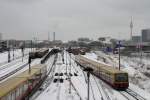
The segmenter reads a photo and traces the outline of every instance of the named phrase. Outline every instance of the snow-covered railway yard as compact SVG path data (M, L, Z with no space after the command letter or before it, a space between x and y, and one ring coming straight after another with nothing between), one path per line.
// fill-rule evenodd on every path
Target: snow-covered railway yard
M82 67L78 66L74 61L74 57L72 54L71 57L72 58L70 61L70 55L65 53L64 56L64 63L63 63L61 54L58 54L58 57L55 64L52 68L51 72L48 77L47 80L40 89L31 99L32 100L50 100L48 99L57 100L87 100L87 76L86 72L83 71ZM128 89L125 91L119 91L114 89L110 86L95 76L91 74L90 79L90 100L150 100L150 93L147 92L135 85L131 83L130 84L129 89ZM85 56L94 60L96 56L97 55L91 54L93 53L85 55ZM72 78L69 80L70 76ZM67 58L66 56L67 54Z
M58 53L56 57L56 55L52 55L45 63L47 66L48 76L41 86L30 99L31 100L83 100L87 100L87 88L88 84L87 77L87 73L83 71L83 68L75 63L74 59L74 55L71 54L71 55L65 52L63 56L62 53ZM143 74L143 69L142 71L137 68L133 66L135 62L130 59L128 62L126 57L122 57L121 64L122 65L121 70L127 71L129 75L130 82L129 84L129 88L125 91L119 91L114 89L110 86L104 82L102 80L91 74L90 77L90 100L150 100L150 95L149 91L140 87L139 84L136 84L135 80L138 80L132 78L140 78L134 75L140 75L141 79L142 80L149 79L148 77ZM21 58L17 59L16 59L10 63L5 64L0 67L0 73L1 77L5 75L22 66L24 66L23 68L17 71L12 75L8 77L12 77L14 75L18 74L28 69L28 56L29 55L25 56L23 61L23 63ZM116 56L112 55L108 55L102 52L97 52L95 53L87 53L84 57L106 64L110 66L113 66L117 68L118 64L118 60ZM37 64L41 63L41 59L36 59L32 61L31 66ZM56 60L55 64L53 62ZM64 62L63 60L64 57Z

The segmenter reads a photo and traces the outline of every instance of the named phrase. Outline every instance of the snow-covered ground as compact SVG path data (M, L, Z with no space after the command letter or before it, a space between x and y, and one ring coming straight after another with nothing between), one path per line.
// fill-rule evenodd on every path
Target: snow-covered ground
M20 57L22 57L22 53L21 49L17 49L13 51L11 49L10 54L10 58L12 62L13 58L13 53L14 55L14 59L16 59ZM3 64L7 63L8 59L8 52L2 52L4 53L0 53L0 65L4 65ZM27 48L24 50L24 54L27 55L31 50L32 49Z

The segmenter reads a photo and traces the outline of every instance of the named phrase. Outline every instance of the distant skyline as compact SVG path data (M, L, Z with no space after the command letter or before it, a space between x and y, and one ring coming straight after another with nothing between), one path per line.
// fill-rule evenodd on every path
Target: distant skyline
M150 0L0 0L0 33L3 33L3 39L33 39L35 36L42 40L44 39L48 39L48 31L50 34L50 41L53 37L53 32L56 32L56 39L65 41L70 40L76 40L80 37L87 37L91 39L96 39L99 37L107 37L109 36L115 38L130 39L130 24L131 16L133 16L133 35L140 35L142 29L150 28L150 12L149 14L150 6Z

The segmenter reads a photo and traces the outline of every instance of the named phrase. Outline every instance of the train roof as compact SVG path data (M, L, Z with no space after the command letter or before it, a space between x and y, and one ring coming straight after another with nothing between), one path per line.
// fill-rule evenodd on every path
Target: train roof
M38 50L40 51L38 52L43 52L50 49L46 48L43 48Z
M43 64L39 64L37 65L31 66L31 71L29 74L29 69L13 77L12 77L1 83L0 84L0 98L4 96L8 93L10 93L8 92L14 89L20 84L28 80L29 79L31 79L29 78L36 74L39 74L41 68L45 67L47 66Z
M125 72L120 70L115 68L116 67L113 67L110 65L99 62L88 58L80 55L77 56L80 57L87 61L88 62L92 63L99 66L101 69L106 70L109 72L114 74L115 73L127 73Z
M9 93L9 92L15 88L20 84L26 81L28 79L26 78L18 78L15 77L11 78L1 83L0 84L0 98L4 96Z
M106 70L109 72L114 73L124 73L126 72L122 71L115 67L107 65L104 64L99 62L93 61L95 63L99 65L100 68L101 66L101 69Z
M37 73L44 67L46 67L46 65L42 64L36 64L38 65L31 66L31 72L29 74L29 69L28 69L25 71L15 76L16 77L25 77L29 78L33 76L33 75Z
M42 68L47 66L44 64L38 64L31 67L34 68Z
M40 71L40 69L36 68L31 68L31 72L29 74L29 69L15 76L16 77L23 77L30 78L31 77Z

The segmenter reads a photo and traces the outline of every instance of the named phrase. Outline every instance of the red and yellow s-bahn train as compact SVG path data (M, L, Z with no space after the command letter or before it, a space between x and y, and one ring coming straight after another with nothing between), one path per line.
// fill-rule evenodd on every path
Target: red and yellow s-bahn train
M36 65L31 67L31 71L27 70L23 72L22 72L19 74L8 79L3 81L3 82L0 83L0 100L28 100L29 95L33 92L33 91L46 77L47 72L47 68L46 65L40 64Z
M128 73L125 72L114 68L105 64L103 64L99 62L92 60L80 55L75 55L75 60L77 63L78 64L82 66L83 67L90 67L94 70L93 71L92 73L103 80L104 81L110 85L114 88L120 90L124 90L128 88L129 86L128 77Z

